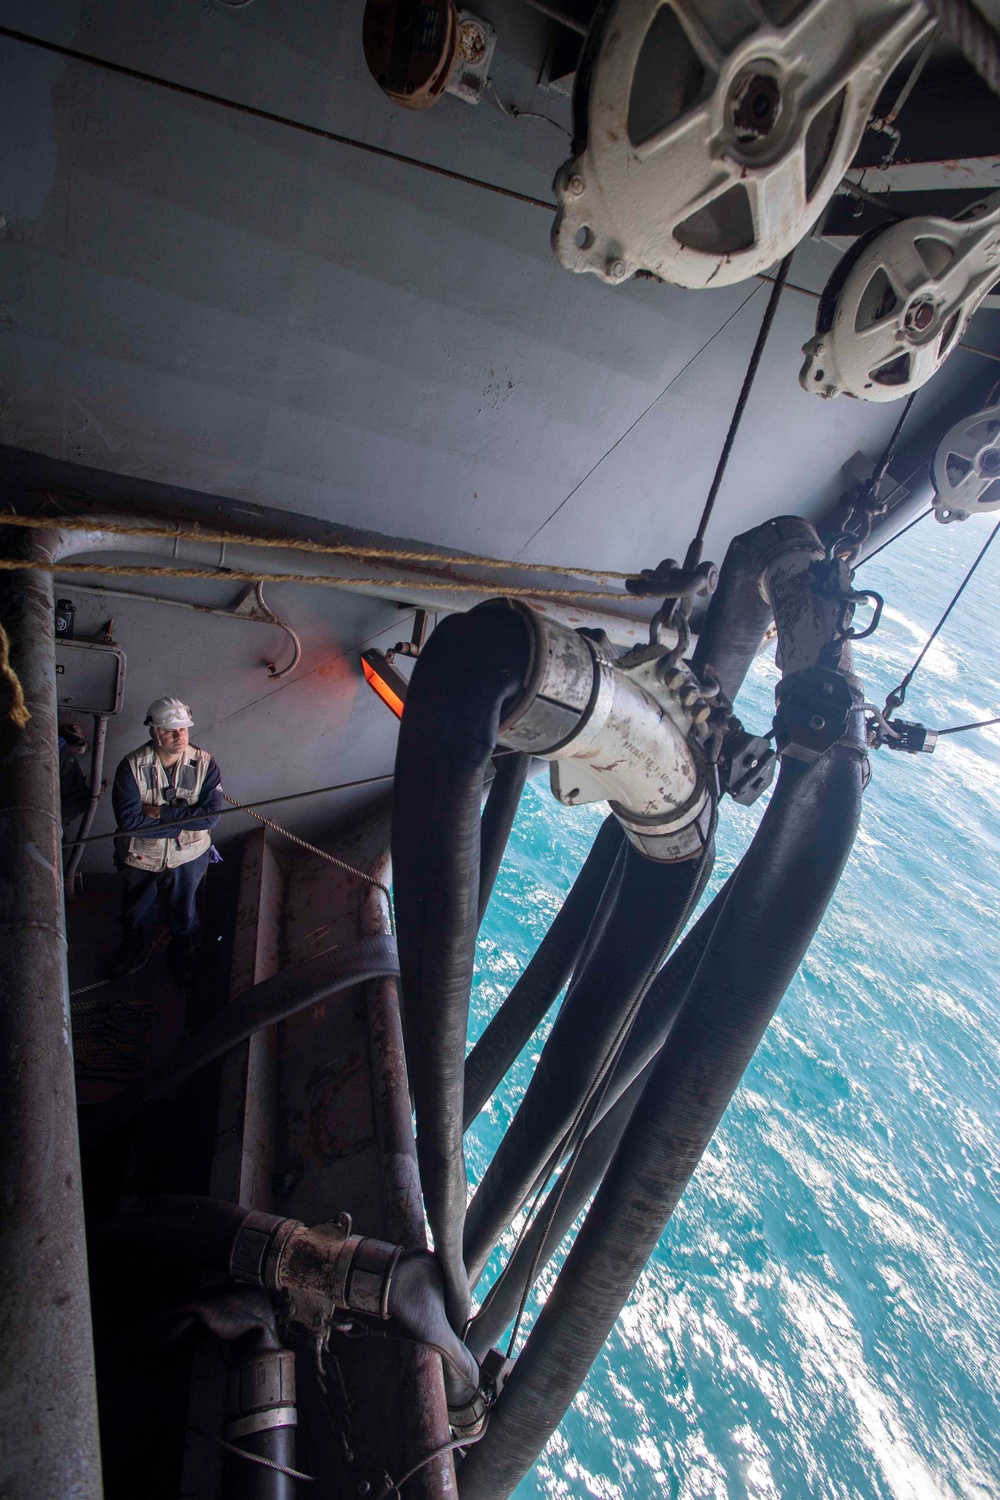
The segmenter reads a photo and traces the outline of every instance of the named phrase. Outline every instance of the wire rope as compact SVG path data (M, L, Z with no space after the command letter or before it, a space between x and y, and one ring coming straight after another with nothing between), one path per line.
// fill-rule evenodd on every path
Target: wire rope
M202 102L233 110L266 123L273 124L402 165L414 167L462 184L479 188L530 206L554 211L556 205L519 192L367 142L292 118L118 63L5 26L0 26L0 36L137 81L153 85Z
M297 845L379 890L385 897L387 903L390 932L395 937L395 921L392 897L390 889L376 877L325 851L289 831L279 824L261 815L245 805L239 803L223 791L222 796L233 808L246 813L264 826L276 832Z
M781 261L774 278L771 291L716 468L695 534L689 547L685 563L685 569L696 567L701 559L705 535L726 470L730 456L747 404L774 319L794 253L794 248Z
M1000 522L998 522L964 577L925 643L912 666L894 690L887 696L884 711L885 716L889 717L894 709L900 707L905 700L906 692L930 647L940 632L990 548L1000 530Z
M936 731L939 738L945 735L950 735L966 731L983 727L988 727L1000 723L1000 716L996 717L954 726Z
M859 561L858 566L871 561L877 555L892 545L932 513L933 507L928 508L902 528L890 538Z

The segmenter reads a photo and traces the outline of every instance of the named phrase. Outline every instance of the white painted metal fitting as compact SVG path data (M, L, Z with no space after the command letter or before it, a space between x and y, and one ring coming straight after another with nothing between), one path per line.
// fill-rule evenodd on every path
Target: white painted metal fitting
M668 653L665 648L639 652L634 665L624 666L602 646L520 603L516 604L531 632L531 657L525 691L500 726L501 744L552 761L552 792L568 806L607 800L633 844L651 859L669 863L694 857L704 845L711 808L704 767L689 738L701 701L684 706L657 674Z

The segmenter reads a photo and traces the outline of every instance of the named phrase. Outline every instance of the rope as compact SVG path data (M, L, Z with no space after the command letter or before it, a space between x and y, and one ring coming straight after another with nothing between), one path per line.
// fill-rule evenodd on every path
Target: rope
M902 220L904 216L894 209L882 198L872 193L845 177L839 185L839 191L844 193L879 210L893 220L898 222Z
M924 0L925 7L936 17L943 37L955 44L966 59L994 93L1000 95L1000 37L970 0Z
M701 560L705 534L758 369L792 260L794 249L786 255L779 265L757 337L709 491L695 535L688 550L684 567L688 569L695 567Z
M905 402L900 416L893 430L886 448L873 473L865 494L865 508L874 499L878 500L876 493L879 485L886 474L894 456L898 440L917 393L913 391Z
M86 993L92 990L103 987L111 982L110 978L106 978L89 984L68 992L71 1000L78 996ZM82 1002L83 1007L93 1002Z
M385 1486L376 1500L387 1500L390 1495L395 1494L398 1500L400 1489L408 1480L434 1460L457 1449L471 1446L484 1436L488 1423L488 1418L480 1432L470 1437L462 1437L450 1441L433 1450L408 1470L398 1479L394 1481L386 1474L385 1479Z
M964 724L943 729L937 731L938 737L945 735L949 735L981 727L988 727L1000 723L1000 716L988 719Z
M929 507L904 527L892 537L861 559L858 566L871 560L881 552L893 544L932 513L933 507Z
M294 1479L314 1483L317 1478L296 1469L282 1465L274 1461L200 1429L193 1429L201 1436L209 1439L230 1453Z
M482 595L484 589L480 583L462 580L409 580L284 573L269 574L254 570L203 567L183 569L125 564L64 563L53 561L6 559L0 558L0 570L58 571L66 575L138 576L160 578L287 583L332 587L401 589L408 593L434 591ZM627 594L609 590L566 590L503 585L504 596L534 599L571 600L608 599L631 602Z
M870 479L858 497L849 508L845 524L845 532L853 535L855 544L853 550L855 556L870 535L874 518L888 511L888 501L899 486L894 487L884 501L879 499L878 490L891 464L899 437L917 393L913 392L906 400L881 457L876 464ZM857 516L857 524L851 529Z
M443 555L439 552L425 552L342 543L330 544L295 538L283 538L204 529L196 524L191 530L155 525L130 526L76 517L47 518L0 513L0 524L28 528L51 530L56 525L61 529L86 532L98 531L114 535L219 544L230 544L304 552L309 554L346 556L402 562L471 566L492 570L572 575L604 580L613 578L623 580L633 575L612 571L542 563L514 562L471 554ZM56 505L55 497L47 493L47 498Z
M906 691L927 653L988 551L1000 530L1000 523L997 523L988 539L967 572L965 577L932 631L912 666L898 685L887 697L884 712L887 717L905 701Z
M6 715L19 729L25 729L32 716L27 707L20 678L10 662L10 641L4 626L0 622L0 675L8 686L10 702Z
M220 809L218 817L230 815L235 811L249 811L254 807L288 802L337 791L355 788L393 780L393 772L380 775L272 798L259 799L251 804L237 804L230 808ZM66 841L63 847L69 849L95 842L122 837L121 833L116 830L112 832L88 836L87 838Z
M395 937L395 926L393 902L389 888L373 876L332 855L299 837L280 825L262 816L249 807L239 803L223 792L223 797L233 808L244 812L266 827L273 830L292 842L381 891L387 900L390 933Z

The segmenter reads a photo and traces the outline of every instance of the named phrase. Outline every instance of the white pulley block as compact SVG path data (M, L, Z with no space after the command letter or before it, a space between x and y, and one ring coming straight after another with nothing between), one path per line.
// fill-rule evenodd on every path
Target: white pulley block
M619 284L641 268L686 288L735 284L773 265L807 233L834 192L853 156L882 83L896 63L932 24L917 0L662 0L609 0L599 8L584 47L574 89L575 142L586 145L559 169L555 181L558 209L552 232L553 250L564 267Z
M1000 406L994 406L962 419L948 432L937 448L932 466L932 476L936 492L934 507L935 519L944 522L965 520L971 515L1000 510Z
M961 221L927 217L909 219L874 230L861 238L836 267L819 304L815 336L804 346L805 362L799 374L803 389L829 398L843 392L868 401L894 401L924 386L959 342L974 312L1000 276L1000 197L999 193L968 211Z

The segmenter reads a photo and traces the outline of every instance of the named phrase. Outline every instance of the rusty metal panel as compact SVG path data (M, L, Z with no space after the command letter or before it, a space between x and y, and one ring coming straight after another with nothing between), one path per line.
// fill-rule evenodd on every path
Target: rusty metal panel
M235 1049L222 1063L217 1133L210 1183L210 1195L262 1209L270 1208L274 1152L274 1033L263 1031ZM281 968L281 915L283 899L283 879L279 864L267 841L267 831L262 827L244 840L230 991L231 1000Z

